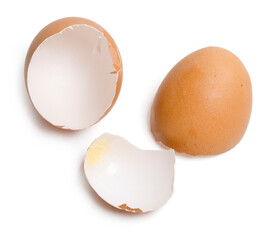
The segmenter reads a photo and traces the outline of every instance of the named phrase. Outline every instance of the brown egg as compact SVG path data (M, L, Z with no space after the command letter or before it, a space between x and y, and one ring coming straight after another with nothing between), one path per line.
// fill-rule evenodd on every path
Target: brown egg
M242 138L246 130L250 117L252 105L252 91L250 78L247 71L241 61L233 54L227 50L217 47L208 47L192 53L175 65L165 78L158 90L153 103L151 111L151 130L156 140L180 153L186 153L192 155L213 155L222 153L227 151L234 147Z
M122 82L122 63L119 51L113 39L105 29L96 23L87 19L75 17L70 17L57 20L48 25L40 31L31 44L25 60L25 80L27 91L34 106L42 117L54 126L66 129L77 130L85 128L94 124L100 120L110 111L117 99L119 94Z

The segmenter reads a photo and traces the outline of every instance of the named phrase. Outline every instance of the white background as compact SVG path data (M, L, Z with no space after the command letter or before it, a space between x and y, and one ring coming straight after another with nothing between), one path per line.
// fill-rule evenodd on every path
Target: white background
M30 0L14 1L1 1L0 8L1 31L0 36L0 107L1 111L0 186L0 240L37 239L123 239L210 239L214 240L241 239L277 239L277 158L276 154L277 112L277 9L274 5L275 1L149 1L91 0L87 1L51 0L46 1ZM96 196L87 183L82 169L83 159L87 148L92 141L104 132L108 132L120 135L139 147L146 149L161 149L154 140L149 129L149 111L153 98L160 83L170 69L181 59L197 49L211 45L227 48L238 56L245 65L251 77L253 88L253 111L248 129L242 141L232 150L224 154L212 157L176 157L175 192L167 204L156 212L139 215L124 213L109 206ZM23 69L25 56L30 43L37 33L47 24L57 19L69 16L78 16L88 18L102 25L113 37L121 51L124 67L123 83L119 99L110 113L98 124L83 131L71 132L56 129L44 121L36 112L30 102L24 86Z

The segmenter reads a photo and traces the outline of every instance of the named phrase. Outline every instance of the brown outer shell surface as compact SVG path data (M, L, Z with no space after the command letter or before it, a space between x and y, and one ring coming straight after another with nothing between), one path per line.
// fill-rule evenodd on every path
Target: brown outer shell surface
M27 80L28 82L27 76L29 64L34 53L41 43L51 36L60 32L64 29L73 25L84 24L91 26L102 32L109 43L109 50L113 60L113 64L115 68L118 73L118 77L115 96L111 105L105 112L102 117L97 121L99 121L106 116L111 109L115 103L118 97L121 88L123 75L123 70L121 57L118 48L113 39L107 31L102 27L98 24L90 20L84 18L74 17L70 17L66 18L62 18L51 23L42 29L37 35L32 42L28 50L27 55L25 60L24 73L25 83L27 91L31 101L32 101L29 94ZM60 125L55 127L62 128ZM71 128L66 130L72 130ZM52 124L51 122L48 123Z
M174 149L178 152L185 153L192 155L213 155L222 153L227 151L234 147L241 139L246 131L251 113L252 103L252 91L250 78L244 66L238 58L230 52L224 49L216 47L208 47L194 52L183 59L175 65L165 78L158 90L153 103L151 111L151 130L156 140L169 147Z

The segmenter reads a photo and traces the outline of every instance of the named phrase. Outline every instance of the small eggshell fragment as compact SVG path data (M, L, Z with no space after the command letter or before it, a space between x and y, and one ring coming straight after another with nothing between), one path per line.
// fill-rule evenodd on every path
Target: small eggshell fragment
M33 41L26 56L25 65L25 80L27 91L34 106L43 118L56 127L73 130L79 130L90 126L94 124L104 117L111 109L115 102L119 94L122 81L122 63L119 51L114 41L107 31L98 24L87 19L73 17L58 20L50 24L40 31Z
M174 173L175 155L173 150L141 150L132 145L121 137L105 133L94 141L89 148L86 155L84 165L85 174L88 181L91 186L101 198L111 205L119 209L135 213L141 213L156 210L166 203L172 194L173 189Z
M250 78L247 71L239 58L227 50L217 47L208 47L192 53L175 65L165 78L158 90L153 103L151 113L151 130L156 140L169 147L174 149L178 152L185 153L192 155L213 155L222 153L227 151L234 147L242 138L247 128L251 112L252 104L252 91Z

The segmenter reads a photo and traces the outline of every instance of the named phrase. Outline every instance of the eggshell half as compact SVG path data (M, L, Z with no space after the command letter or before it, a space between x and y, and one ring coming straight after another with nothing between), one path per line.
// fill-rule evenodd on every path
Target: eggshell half
M65 129L77 130L85 128L94 124L104 117L111 109L118 97L122 82L122 63L119 51L114 41L107 31L95 22L82 18L72 17L58 20L50 24L40 31L33 41L28 51L25 62L25 80L27 91L34 106L41 116L53 125Z
M173 189L174 173L175 155L173 150L142 150L137 148L121 137L105 133L95 140L88 149L85 159L84 166L85 174L88 181L91 186L101 198L111 205L122 210L135 213L141 213L156 210L165 204L171 196Z
M213 155L225 152L234 147L242 138L247 128L250 117L252 105L252 91L250 78L247 71L241 61L233 54L229 51L218 47L208 47L194 52L183 59L175 65L165 78L158 90L153 103L151 113L151 130L156 140L169 147L174 149L178 152L194 155Z

